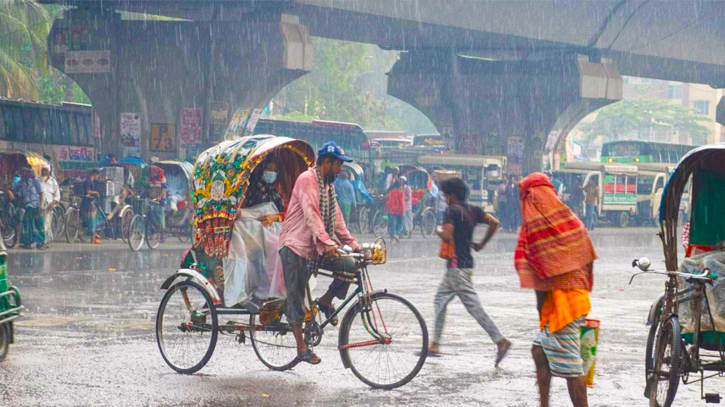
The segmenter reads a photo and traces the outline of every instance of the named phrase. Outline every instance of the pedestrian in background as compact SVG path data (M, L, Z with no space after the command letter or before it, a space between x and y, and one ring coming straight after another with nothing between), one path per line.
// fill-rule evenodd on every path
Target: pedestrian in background
M81 203L81 212L86 220L85 224L88 234L95 245L101 243L101 238L97 230L100 223L98 217L97 206L93 204L94 200L100 197L100 193L96 189L96 183L100 176L100 170L94 167L90 172L84 183L84 194Z
M24 210L24 214L22 220L22 232L20 237L21 247L26 249L30 249L33 243L37 250L44 250L48 248L45 242L45 229L43 219L40 210L43 190L40 182L33 172L32 168L24 166L21 170L21 178L15 187L15 193L22 204Z
M385 179L384 188L386 191L396 184L398 176L401 170L397 167L392 167L390 173L388 173Z
M472 281L474 262L471 252L472 248L478 252L483 249L495 234L499 226L499 220L487 214L479 207L464 203L469 190L460 178L452 178L441 182L441 189L448 203L448 208L442 225L435 231L442 241L441 256L446 259L446 272L436 294L434 303L435 313L434 335L428 351L428 356L439 356L440 344L446 313L447 306L456 296L460 298L469 313L487 333L497 346L497 355L495 361L495 366L499 365L511 346L511 342L502 335L493 321L484 310ZM481 242L473 242L474 229L479 223L490 226Z
M582 222L559 198L554 186L543 173L533 173L520 182L520 198L523 215L523 222L514 256L515 266L520 278L521 287L535 290L540 319L537 333L533 342L532 353L536 368L541 407L548 407L551 376L565 377L572 404L576 407L587 407L587 391L585 385L580 343L580 328L591 308L589 296L593 283L593 263L596 257L593 247Z
M440 190L440 179L438 175L434 173L432 177L433 181L434 181L433 186L431 193L434 197L434 206L436 213L436 218L437 224L440 224L443 220L445 213L447 209L447 204L445 198L443 194Z
M401 180L403 192L404 192L404 204L403 225L402 229L404 234L407 235L411 233L414 226L413 208L412 197L412 189L409 185L407 181L407 177L401 176L399 179Z
M509 202L508 187L509 189L509 180L508 176L504 174L500 183L497 188L498 212L504 231L512 230L510 218L511 208Z
M398 178L396 183L392 185L388 192L385 208L388 215L388 229L389 235L392 241L399 242L399 235L401 230L405 204L404 199L404 193L402 187L402 182Z
M336 194L336 198L342 212L345 223L349 226L350 220L350 216L351 210L355 208L357 204L355 191L353 186L349 179L349 175L346 171L342 171L338 179L334 181L334 186Z
M596 218L597 210L599 203L600 195L600 191L598 185L593 177L589 182L584 190L585 195L586 213L586 228L589 230L593 230L595 226L596 222Z
M43 166L41 173L41 177L40 181L42 188L41 212L43 216L45 237L45 243L52 241L54 237L52 233L52 223L54 210L61 198L59 186L55 179L51 174L50 166Z

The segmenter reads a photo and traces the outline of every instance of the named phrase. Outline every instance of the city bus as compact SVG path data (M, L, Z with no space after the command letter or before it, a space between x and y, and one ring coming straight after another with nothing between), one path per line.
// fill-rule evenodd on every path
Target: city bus
M334 141L344 149L349 156L356 160L363 160L367 158L367 137L361 126L351 123L316 120L312 122L300 122L270 119L260 119L254 129L254 134L268 134L293 138L304 140L312 146L316 152L326 141Z
M92 109L90 105L72 103L50 104L11 100L0 98L0 153L10 154L23 153L31 153L49 157L59 179L73 177L84 173L96 163L96 146L97 140L94 136L94 129L92 117Z
M697 146L682 144L652 142L639 140L624 140L618 141L607 142L603 144L601 154L601 162L606 163L623 163L627 164L650 163L668 163L677 164L684 154Z

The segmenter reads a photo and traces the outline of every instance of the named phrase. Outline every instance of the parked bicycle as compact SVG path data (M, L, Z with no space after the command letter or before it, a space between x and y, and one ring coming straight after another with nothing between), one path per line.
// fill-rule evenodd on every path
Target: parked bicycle
M135 206L138 210L138 214L134 215L130 223L127 242L132 251L137 251L141 249L145 243L151 249L156 249L160 244L164 237L164 231L157 217L152 213L163 209L158 202L159 201L136 197L135 202Z

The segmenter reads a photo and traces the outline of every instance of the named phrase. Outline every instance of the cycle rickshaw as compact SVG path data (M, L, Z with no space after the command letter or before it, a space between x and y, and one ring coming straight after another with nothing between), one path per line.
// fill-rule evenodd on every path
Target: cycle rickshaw
M413 223L411 228L407 232L406 236L411 238L416 226L420 227L421 233L424 238L428 238L434 233L437 223L434 209L429 205L430 201L432 186L432 181L430 175L425 169L407 164L400 166L400 175L406 177L408 184L411 188L412 192ZM373 215L373 232L376 237L383 237L387 232L388 220L388 216L383 207L381 208ZM384 203L385 198L381 199Z
M297 177L313 163L315 157L312 149L306 142L285 137L258 135L224 142L200 154L194 168L194 183L195 235L193 245L184 257L182 268L168 278L161 287L165 292L160 304L156 321L157 344L164 360L174 371L190 375L205 366L213 354L219 334L235 335L239 343L245 343L248 338L259 360L270 369L281 371L293 368L297 362L296 343L285 315L285 299L275 294L284 291L282 273L277 254L277 245L257 244L255 249L245 240L248 257L253 256L254 249L264 257L254 261L262 262L268 294L260 306L246 305L242 307L225 302L231 280L226 265L234 261L231 254L240 243L238 237L249 224L260 223L259 218L248 217L244 202L249 192L251 174L270 153L284 163L285 171L279 171L278 186L282 198L288 200ZM347 309L340 323L338 349L344 365L365 383L375 388L392 389L408 383L420 371L427 355L428 337L426 325L418 311L406 300L385 290L374 290L366 266L386 263L387 252L383 239L373 244L365 244L361 253L353 253L346 247L338 255L352 257L356 263L355 271L335 273L317 270L315 274L344 280L358 286L327 320L323 320L316 301L312 300L308 285L306 321L303 326L305 340L310 347L319 346L324 332L338 314ZM266 233L266 229L257 225L256 229Z
M645 355L646 385L645 394L653 407L668 407L672 405L679 384L700 383L702 399L709 403L720 403L720 394L704 392L704 379L725 375L725 253L723 249L725 235L725 143L696 148L683 157L673 172L663 191L659 217L661 227L660 236L663 242L666 270L654 270L646 257L632 262L642 270L641 274L651 273L666 275L665 291L652 305L648 318L650 328ZM689 236L684 243L687 247L686 258L678 265L678 246L682 243L677 231L682 196L688 184L691 188Z
M166 223L166 230L167 234L175 235L181 242L187 242L190 240L192 231L191 223L193 220L193 211L191 205L192 177L193 169L193 165L187 162L175 160L166 160L153 163L164 170L167 181L167 199L169 203L167 210Z
M14 342L14 321L22 317L21 312L24 308L21 303L19 290L13 286L9 286L7 270L8 257L4 243L0 239L0 362L6 357L9 351L9 345Z

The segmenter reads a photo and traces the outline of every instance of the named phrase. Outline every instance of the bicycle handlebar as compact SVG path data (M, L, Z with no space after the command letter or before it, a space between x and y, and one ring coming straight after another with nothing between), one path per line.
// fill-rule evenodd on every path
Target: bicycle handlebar
M632 264L632 267L638 267L643 271L633 275L630 280L630 284L637 275L648 273L653 274L665 275L669 277L680 277L688 281L697 280L710 283L714 282L717 278L716 274L711 272L710 268L704 268L702 272L698 274L685 273L676 271L651 269L649 267L650 264L648 259L644 258L640 259L635 259Z

